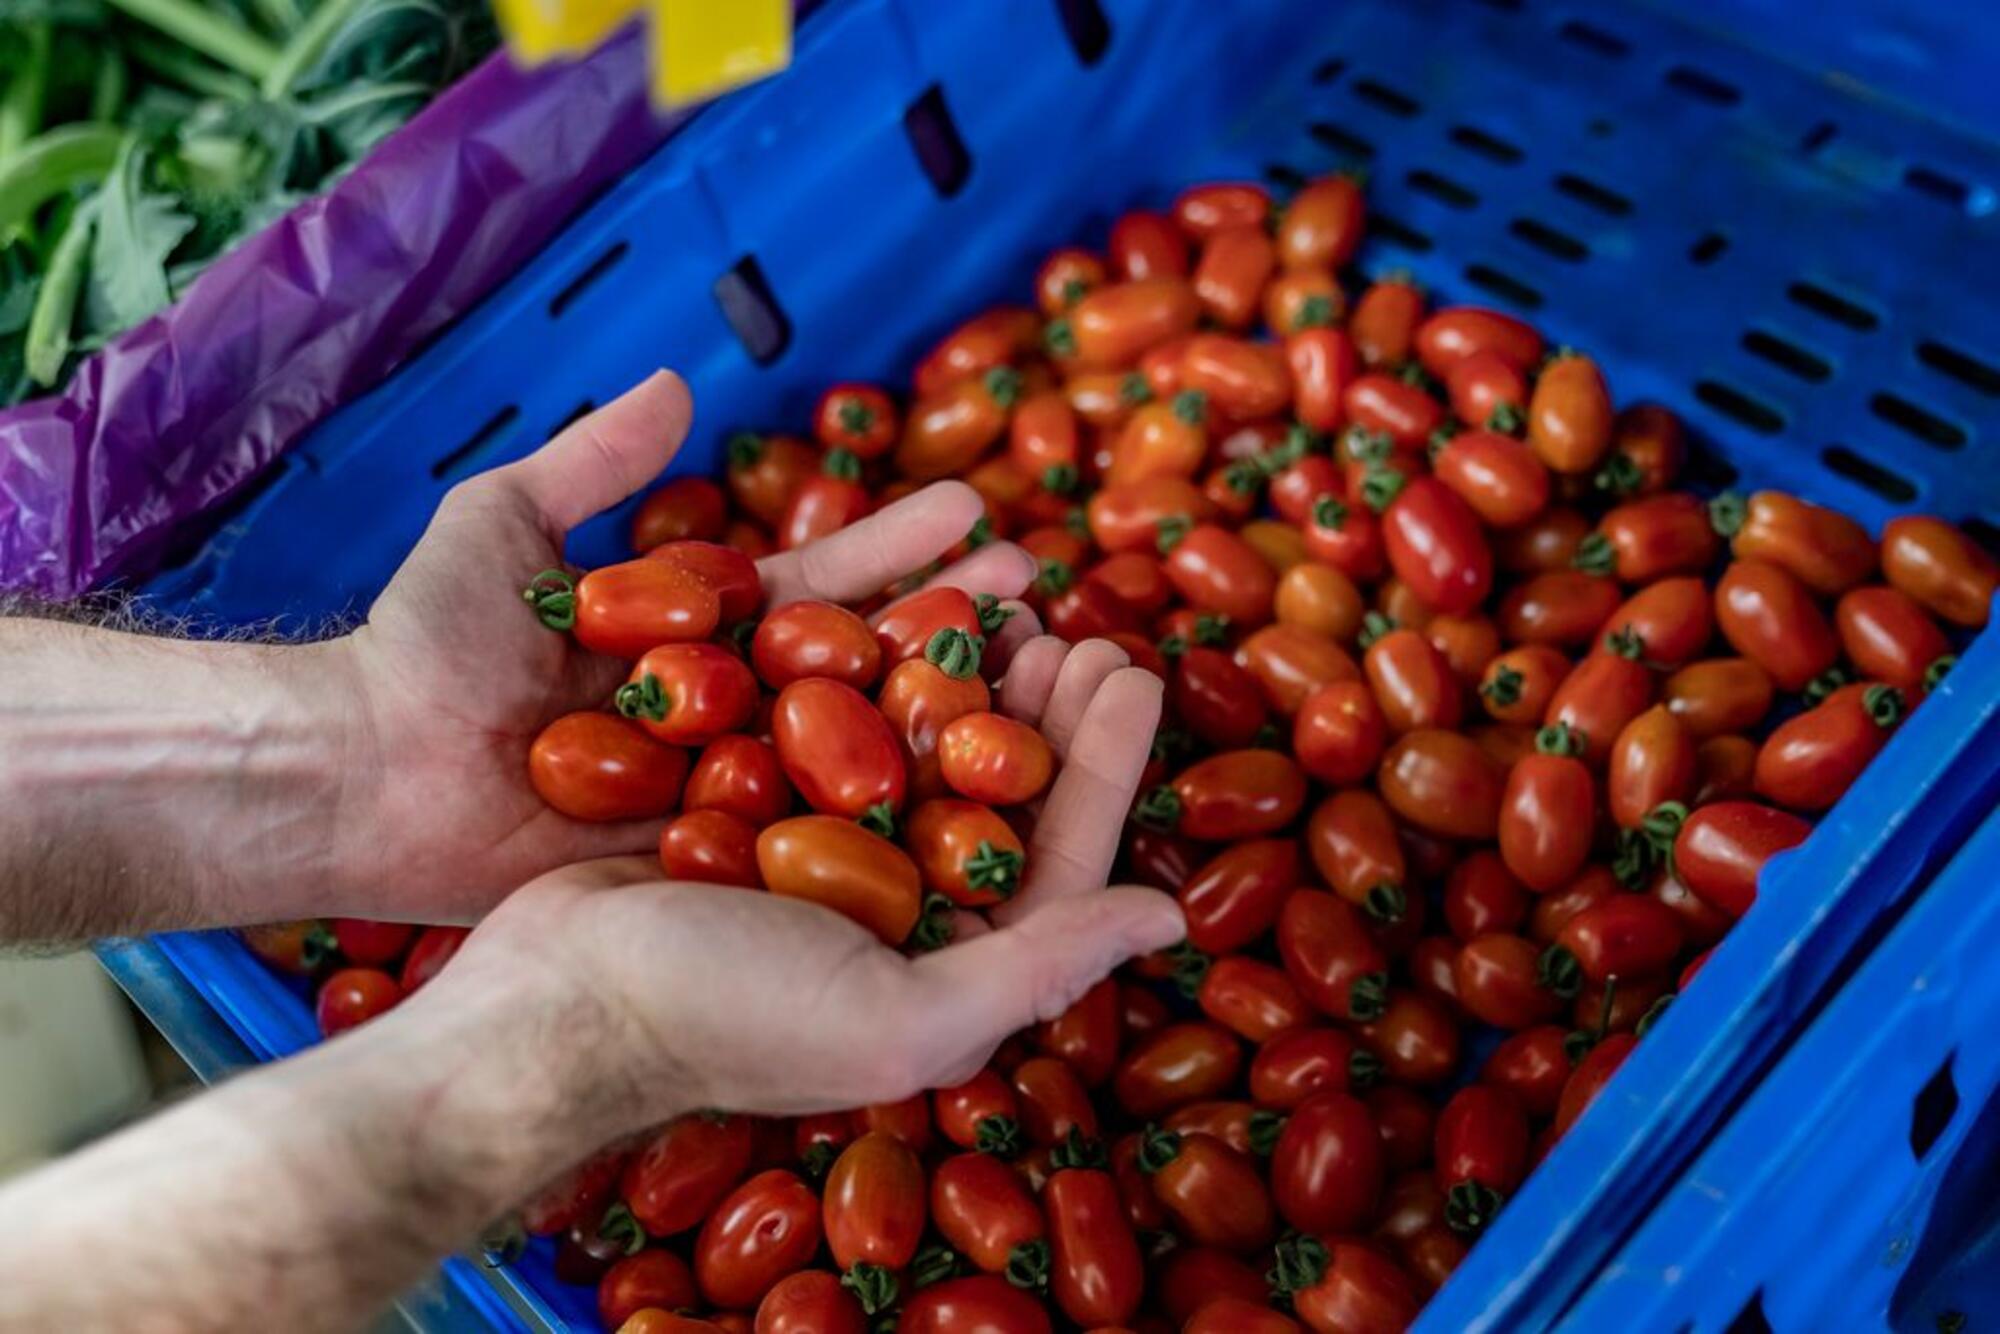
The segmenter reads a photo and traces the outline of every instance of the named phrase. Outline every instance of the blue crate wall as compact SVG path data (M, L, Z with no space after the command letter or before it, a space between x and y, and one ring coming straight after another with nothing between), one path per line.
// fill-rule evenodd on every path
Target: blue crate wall
M1564 1320L1565 1330L1662 1329L1891 1330L1922 1334L1946 1329L1954 1311L1980 1328L2000 1303L2000 1047L1991 1040L2000 1005L2000 897L1992 892L2000 860L2000 815L1991 816L1692 1166Z
M386 580L449 484L529 450L562 424L662 363L683 369L697 394L697 429L678 467L709 469L726 434L741 426L797 427L829 377L895 378L947 326L984 302L1024 299L1035 258L1058 240L1099 241L1115 213L1211 176L1262 177L1280 186L1331 168L1365 168L1378 227L1360 270L1409 269L1439 297L1511 307L1600 358L1621 400L1656 399L1683 413L1701 443L1709 482L1785 486L1878 523L1913 506L1988 526L2000 518L1995 411L2000 402L2000 252L1979 192L2000 178L1995 151L1974 137L1630 4L1105 1L1109 43L1095 55L1071 38L1080 0L949 6L915 0L848 0L826 6L802 30L793 71L716 105L576 222L548 252L395 377L324 423L188 563L156 583L161 597L228 621L359 611ZM1436 1329L1531 1323L1558 1311L1888 906L1953 847L1996 784L1980 749L1999 740L2000 646L1983 639L1804 850L1773 868L1766 899L1712 963L1703 994L1679 1006L1489 1236L1426 1317ZM303 1005L226 939L199 936L171 946L194 983L273 1055L312 1039ZM716 293L748 283L775 301L779 346L739 338ZM571 553L585 565L620 556L628 506L577 533ZM928 175L911 143L924 121L963 144L966 172ZM1959 201L1908 184L1909 163L1946 163L1969 193ZM555 1318L589 1328L587 1293L548 1292ZM545 1288L543 1252L523 1286Z

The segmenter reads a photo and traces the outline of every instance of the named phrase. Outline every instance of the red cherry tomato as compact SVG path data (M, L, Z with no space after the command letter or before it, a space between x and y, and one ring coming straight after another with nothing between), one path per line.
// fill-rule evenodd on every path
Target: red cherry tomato
M1111 229L1108 251L1113 271L1125 279L1185 275L1189 269L1190 247L1184 234L1168 216L1156 212L1134 211L1120 217Z
M1052 318L1060 314L1107 280L1107 271L1104 262L1092 252L1075 247L1067 247L1051 252L1037 271L1035 282L1038 304L1043 314Z
M539 734L530 750L529 777L537 793L549 806L575 819L603 822L655 817L674 807L689 767L686 751L660 743L633 724L609 714L575 713L558 718Z
M1668 709L1685 724L1698 741L1755 728L1770 710L1774 686L1768 673L1749 658L1717 658L1691 663L1669 677L1662 686L1662 699Z
M1082 369L1111 369L1131 366L1146 350L1192 332L1204 308L1194 286L1177 276L1149 276L1106 285L1086 294L1064 317L1050 324L1049 343L1059 357Z
M901 848L850 820L826 815L808 815L778 821L759 833L756 847L759 872L770 893L821 903L873 931L887 944L901 944L919 917L922 892L918 868Z
M1613 894L1582 910L1565 924L1552 949L1563 952L1549 962L1550 971L1563 974L1574 965L1589 982L1601 985L1611 978L1638 979L1665 972L1680 952L1684 941L1678 917L1656 899L1644 894Z
M960 1085L933 1091L933 1118L940 1134L960 1148L1000 1151L1018 1143L1018 1099L1002 1075L989 1067Z
M841 1276L824 1270L804 1270L785 1277L771 1288L757 1308L754 1334L867 1334L869 1323L857 1299L841 1284Z
M1296 841L1289 839L1256 839L1236 843L1217 853L1188 876L1176 895L1185 915L1189 944L1213 956L1240 950L1275 924L1286 896L1298 882L1300 861Z
M1601 462L1611 443L1613 413L1608 392L1601 373L1590 358L1573 354L1559 354L1540 374L1528 404L1527 439L1532 449L1554 472L1566 474L1588 473Z
M1381 1061L1343 1030L1323 1026L1291 1029L1265 1042L1253 1057L1249 1077L1250 1094L1258 1106L1285 1111L1293 1110L1314 1096L1326 1092L1358 1092L1372 1085L1381 1069Z
M1360 373L1359 354L1346 331L1333 328L1305 328L1291 333L1284 344L1285 360L1293 388L1292 410L1298 421L1312 431L1330 432L1336 429L1344 418L1347 398Z
M914 1293L902 1309L896 1334L1025 1334L1050 1334L1052 1327L1042 1303L1036 1297L997 1276L982 1274L937 1282Z
M939 1232L953 1248L976 1268L990 1274L1005 1274L1029 1285L1047 1276L1046 1227L1040 1206L1019 1173L1004 1161L984 1153L964 1153L939 1163L931 1181L930 1212Z
M1719 550L1720 540L1708 505L1687 492L1669 492L1628 502L1605 514L1595 533L1585 540L1574 559L1579 567L1593 573L1613 573L1625 583L1647 583L1673 574L1697 574L1709 568Z
M1394 735L1425 728L1453 728L1461 721L1463 703L1463 685L1445 655L1425 636L1409 629L1394 629L1374 640L1364 654L1362 667L1389 732Z
M1381 525L1373 512L1364 506L1352 505L1334 496L1323 496L1314 506L1308 521L1300 525L1307 555L1312 559L1332 566L1353 580L1374 580L1383 573L1387 561Z
M1777 726L1758 751L1753 777L1757 794L1779 805L1810 811L1824 810L1838 800L1883 746L1908 707L1903 692L1894 686L1857 682L1837 689L1823 702Z
M1387 984L1389 957L1369 929L1366 917L1344 900L1314 889L1297 889L1286 899L1277 923L1277 944L1285 969L1303 996L1321 1011L1338 1019L1371 1020L1382 1014Z
M927 892L942 894L960 907L980 908L1006 901L1019 887L1026 850L1021 840L1008 823L989 808L979 803L952 799L936 799L919 804L908 814L901 842L917 864Z
M898 439L900 423L896 408L887 393L873 385L854 383L836 383L825 390L816 404L813 415L814 435L827 450L846 449L861 460L872 460L888 452Z
M1095 1137L1099 1125L1090 1095L1072 1068L1059 1058L1037 1057L1022 1062L1012 1073L1012 1083L1019 1103L1022 1129L1031 1144L1051 1147L1064 1141L1073 1130L1087 1137Z
M1140 818L1175 830L1186 837L1206 841L1232 841L1269 835L1289 824L1301 808L1307 792L1304 774L1288 756L1261 749L1245 749L1215 754L1185 769L1167 785L1152 791L1141 805Z
M993 805L1015 805L1035 798L1047 785L1054 768L1054 755L1040 734L1024 723L997 713L981 712L964 714L944 726L937 739L940 774L953 790L971 799Z
M1384 1146L1372 1115L1363 1101L1341 1091L1318 1094L1299 1105L1289 1117L1271 1155L1272 1192L1279 1212L1290 1226L1309 1233L1346 1233L1362 1231L1377 1215L1386 1172Z
M942 338L916 365L911 383L918 398L928 398L956 382L981 375L994 368L1005 366L1038 349L1041 335L1041 322L1034 312L1020 307L1000 306L976 314Z
M1231 956L1215 960L1205 971L1195 999L1206 1016L1251 1043L1261 1043L1282 1032L1308 1022L1314 1014L1282 969L1247 957Z
M722 535L727 521L728 499L720 486L709 478L687 476L672 479L647 496L633 515L630 534L632 548L643 553L669 542L689 539L713 541Z
M1334 893L1375 920L1385 922L1400 920L1406 908L1405 884L1407 872L1396 821L1386 805L1369 790L1352 788L1332 793L1315 808L1307 823L1307 849L1317 869Z
M946 794L949 790L941 774L937 752L938 738L945 726L966 714L985 712L991 705L990 690L975 671L955 676L925 660L911 660L892 669L878 697L878 708L890 725L907 768L909 792L922 799ZM963 661L951 664L955 670L965 666Z
M1093 1087L1108 1079L1116 1065L1122 1036L1119 993L1116 983L1108 977L1091 988L1062 1014L1037 1026L1032 1034L1036 1049L1069 1065L1082 1082Z
M697 747L744 726L755 712L760 697L756 678L738 656L712 644L666 644L649 650L634 666L628 681L614 696L617 710L661 742Z
M710 1303L727 1308L753 1308L779 1279L808 1265L821 1240L821 1204L811 1189L790 1172L774 1169L750 1178L724 1197L704 1223L695 1245L695 1272L702 1294Z
M1959 529L1941 519L1928 516L1899 516L1884 525L1881 547L1881 565L1886 581L1938 617L1957 625L1976 628L1986 625L1995 588L2000 586L2000 564Z
M429 926L422 929L404 960L399 976L399 983L406 995L416 990L434 978L452 958L470 933L466 928L447 926Z
M1279 1269L1288 1276L1294 1309L1299 1319L1315 1334L1390 1334L1415 1322L1421 1304L1415 1285L1401 1269L1368 1244L1334 1240L1324 1244L1309 1236L1293 1240L1280 1254Z
M1549 1023L1517 1032L1496 1047L1480 1071L1480 1081L1508 1093L1529 1116L1540 1122L1554 1115L1572 1068L1565 1028Z
M1362 240L1366 210L1360 185L1348 177L1332 175L1318 178L1301 187L1279 214L1276 238L1279 257L1286 268L1319 267L1336 270L1351 260Z
M709 638L722 618L721 596L713 585L677 562L646 557L594 569L573 584L557 572L538 577L525 594L546 623L558 628L572 626L578 643L591 651L632 661L659 644L693 642Z
M1460 1038L1458 1019L1440 998L1415 990L1392 990L1381 1017L1358 1026L1358 1034L1378 1058L1383 1077L1422 1086L1442 1082L1457 1068Z
M1493 562L1476 514L1463 498L1435 477L1419 477L1402 482L1382 513L1383 542L1388 560L1397 577L1409 586L1420 601L1433 610L1457 616L1471 613L1484 601L1492 586ZM1394 474L1377 474L1379 480Z
M778 525L798 488L819 470L822 453L800 439L782 435L763 436L740 432L728 441L725 484L735 504L768 529Z
M1519 372L1526 373L1542 360L1544 342L1531 326L1510 316L1484 308L1459 306L1441 309L1422 323L1415 336L1415 351L1423 367L1435 376L1448 379L1461 362L1483 353L1496 356Z
M1706 902L1736 919L1749 909L1756 896L1756 877L1772 855L1802 843L1812 827L1800 817L1754 802L1726 800L1699 808L1686 819L1675 839L1673 850L1675 870L1685 885Z
M1498 528L1516 527L1536 517L1546 508L1551 490L1547 467L1525 446L1510 437L1479 428L1452 437L1432 462L1438 480L1459 496L1483 524Z
M927 1222L927 1187L923 1168L913 1151L898 1138L878 1132L860 1136L842 1152L827 1175L821 1207L827 1247L836 1265L847 1274L862 1297L863 1310L879 1309L893 1301L897 1290L894 1274L913 1258Z
M699 1225L743 1176L752 1155L752 1127L747 1117L695 1114L680 1117L660 1129L626 1165L619 1185L623 1201L646 1233L657 1238L677 1235Z
M1503 598L1496 616L1504 638L1511 642L1576 648L1593 642L1620 605L1620 590L1616 581L1575 570L1564 569L1538 573L1512 587Z
M1387 742L1388 727L1369 685L1355 681L1337 681L1317 688L1302 701L1294 721L1292 740L1298 762L1310 776L1332 785L1356 784L1373 772Z
M691 1307L699 1303L694 1276L683 1259L669 1251L650 1248L622 1258L612 1265L597 1285L598 1314L607 1329L616 1329L647 1307L659 1310Z
M1251 629L1271 619L1276 576L1267 562L1238 535L1215 524L1200 524L1175 541L1170 534L1164 535L1166 576L1183 599L1196 609L1225 615L1237 626Z
M1780 688L1796 692L1833 665L1839 654L1839 643L1807 587L1782 567L1757 560L1736 560L1729 565L1717 587L1715 597L1716 622L1722 634L1735 649L1761 666Z
M1144 1271L1138 1246L1126 1219L1115 1181L1107 1172L1074 1168L1057 1171L1044 1185L1041 1198L1047 1218L1051 1255L1050 1293L1059 1309L1071 1320L1085 1327L1124 1324L1137 1310L1143 1293Z
M1509 1093L1476 1083L1459 1090L1443 1108L1436 1123L1434 1152L1439 1187L1446 1192L1446 1220L1454 1231L1475 1236L1485 1228L1507 1196L1515 1190L1526 1171L1531 1131L1525 1114Z
M1085 506L1091 539L1107 553L1156 549L1162 536L1177 533L1186 525L1199 522L1212 512L1212 505L1197 487L1183 478L1155 477L1129 486L1100 489Z
M1693 798L1698 777L1698 758L1694 734L1666 704L1652 706L1626 724L1611 744L1606 787L1611 817L1622 829L1638 829L1645 825L1648 816L1669 803L1685 804Z
M1733 535L1732 552L1738 560L1754 559L1780 566L1820 596L1834 596L1861 582L1876 570L1877 545L1854 519L1782 492L1766 490L1752 493L1743 511L1740 526Z
M750 657L758 675L771 689L780 690L795 681L811 677L829 678L861 691L875 683L882 669L882 649L872 629L853 611L830 603L802 600L775 609L761 621L752 639Z
M1142 1170L1150 1177L1153 1191L1180 1234L1196 1244L1236 1253L1255 1251L1270 1243L1277 1230L1277 1218L1259 1168L1247 1154L1208 1134L1186 1134L1154 1127L1143 1133L1137 1157Z
M1541 953L1531 942L1516 935L1497 933L1476 937L1459 948L1454 968L1459 1004L1480 1021L1508 1031L1517 1031L1551 1020L1561 1009L1564 996L1544 982L1540 966Z
M1395 368L1409 360L1418 326L1424 315L1423 293L1405 277L1392 273L1367 288L1356 303L1348 323L1364 361L1371 367Z
M1840 598L1835 610L1835 624L1844 651L1860 676L1910 690L1925 686L1930 669L1952 651L1943 633L1918 602L1893 587L1877 585L1852 588Z
M1124 1055L1114 1075L1112 1089L1118 1105L1137 1118L1156 1117L1186 1103L1217 1097L1234 1083L1242 1063L1241 1045L1233 1033L1213 1023L1191 1022L1171 1025L1145 1037Z
M1698 577L1661 579L1634 593L1604 621L1605 629L1623 640L1636 639L1642 660L1661 667L1678 667L1705 649L1713 634L1712 596L1706 584Z
M315 1017L322 1037L332 1037L387 1012L403 999L404 991L395 978L380 969L368 967L350 967L335 972L322 983L315 1000Z
M1498 829L1500 854L1508 870L1536 893L1547 893L1570 881L1588 860L1594 825L1596 789L1589 769L1578 756L1583 742L1566 726L1558 722L1537 735L1537 753L1517 761L1508 774L1502 798Z
M855 819L876 812L886 815L900 808L906 789L906 772L896 739L885 718L856 689L829 678L809 677L792 682L779 692L772 714L772 741L791 784L815 811Z
M1203 742L1229 750L1249 746L1267 720L1268 712L1257 679L1223 650L1196 646L1187 648L1176 656L1168 684L1168 697L1175 715Z
M793 494L775 530L780 549L790 550L827 536L867 515L873 500L862 480L860 460L850 451L836 448L824 455L819 472L805 480ZM913 429L935 422L939 438L953 428L986 436L987 422L960 427L958 417L951 418L951 427L944 426L943 405L919 403L916 410L926 415L912 418ZM975 410L965 404L967 395L986 395L985 388L970 383L950 390L952 411L969 414ZM910 476L922 476L923 465L914 449L907 447L898 454L899 463ZM937 451L948 447L940 439L926 444ZM1001 415L999 407L984 407L993 416Z
M1463 942L1493 932L1512 932L1525 924L1532 901L1525 888L1507 867L1502 858L1490 850L1482 849L1470 853L1452 869L1441 900L1445 921L1454 936Z
M680 803L684 811L716 810L726 812L759 829L781 818L791 807L791 791L774 747L745 734L718 737L703 750L688 776Z
M1501 770L1475 740L1458 732L1418 729L1395 740L1387 750L1378 773L1378 788L1395 814L1424 831L1448 838L1483 840L1493 838L1498 828L1504 778Z
M1630 1053L1637 1040L1631 1034L1615 1033L1598 1042L1578 1063L1565 1084L1552 1129L1559 1139L1583 1113Z
M1645 666L1621 651L1633 646L1617 641L1607 641L1607 650L1590 654L1575 666L1551 698L1544 718L1547 725L1565 724L1581 743L1580 755L1595 770L1607 764L1611 746L1624 727L1653 704L1655 678Z
M721 810L688 811L670 821L660 835L659 855L663 873L668 879L751 888L761 887L755 847L758 830L739 818Z
M334 939L341 953L350 964L365 966L386 965L401 955L417 929L406 923L395 923L352 918L336 918L329 922Z
M1570 660L1557 649L1544 644L1531 644L1498 654L1484 668L1477 691L1486 712L1493 718L1508 723L1539 724L1554 693L1571 668Z
M1617 497L1656 494L1670 485L1678 475L1686 459L1686 443L1680 423L1671 411L1657 404L1641 403L1622 410L1614 424L1612 451L1593 481L1598 487Z
M1559 890L1539 897L1532 908L1528 926L1528 936L1536 942L1545 945L1553 942L1566 922L1579 911L1603 898L1621 891L1622 887L1607 866L1592 865L1568 885Z
M1525 408L1529 398L1528 382L1523 372L1499 353L1483 350L1464 357L1453 366L1446 377L1448 395L1454 414L1470 428L1491 430L1516 430L1525 419Z
M1265 326L1276 335L1294 334L1333 326L1347 311L1346 295L1331 271L1318 265L1281 270L1266 286L1262 304Z
M1418 386L1386 374L1373 372L1361 375L1346 387L1342 401L1345 418L1362 431L1386 434L1397 448L1409 455L1423 449L1445 420L1445 408ZM1367 350L1358 334L1356 340L1365 362Z

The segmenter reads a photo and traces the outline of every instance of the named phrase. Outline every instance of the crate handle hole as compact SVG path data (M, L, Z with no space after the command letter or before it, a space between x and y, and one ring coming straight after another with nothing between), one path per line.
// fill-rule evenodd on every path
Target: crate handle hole
M1821 451L1821 460L1828 469L1863 486L1892 503L1907 504L1916 499L1919 491L1914 484L1898 473L1861 456L1842 445L1832 445Z
M1796 281L1787 288L1787 297L1795 304L1833 322L1858 331L1871 331L1879 325L1880 319L1872 310L1816 284L1804 281Z
M594 260L574 279L551 298L547 308L551 319L558 318L589 289L613 269L629 253L629 244L621 240L609 247Z
M1407 173L1405 180L1412 189L1429 196L1455 209L1468 210L1478 205L1479 197L1475 191L1450 178L1426 169L1416 169Z
M1558 30L1560 36L1571 43L1600 56L1616 59L1625 57L1631 50L1630 43L1616 34L1581 20L1572 19L1564 23Z
M1376 80L1364 78L1356 81L1352 86L1356 96L1384 111L1401 118L1415 117L1421 109L1421 105L1416 99L1397 89Z
M1730 243L1727 236L1720 232L1710 232L1697 239L1690 248L1688 257L1691 263L1705 266L1713 263L1725 253Z
M1067 39L1082 65L1087 68L1096 64L1107 50L1111 37L1111 27L1098 0L1056 0L1056 5Z
M905 133L919 162L934 190L942 198L951 198L961 190L970 174L972 163L971 157L945 101L941 86L934 84L906 109L903 119Z
M1308 133L1317 141L1345 156L1359 160L1370 160L1377 150L1372 142L1336 124L1322 121L1310 123Z
M754 362L760 365L769 365L780 357L791 341L792 329L788 318L772 291L755 257L747 254L713 284L713 293L733 331Z
M1695 385L1695 395L1698 400L1734 421L1760 434L1771 435L1781 430L1785 423L1784 415L1777 409L1730 385L1715 380L1702 380Z
M1969 353L1933 340L1927 340L1918 344L1917 355L1921 363L1987 396L2000 397L2000 368Z
M1707 71L1692 66L1676 65L1667 70L1666 82L1672 88L1696 100L1723 107L1733 107L1741 101L1741 91L1731 83Z
M1760 329L1751 329L1742 336L1741 345L1750 353L1809 383L1822 383L1831 376L1832 367L1826 359L1782 337Z
M1911 1150L1916 1160L1922 1160L1947 1128L1959 1105L1960 1099L1952 1071L1954 1056L1947 1056L1913 1101L1909 1137Z
M1460 125L1450 130L1450 140L1456 145L1495 162L1510 165L1520 162L1524 156L1523 151L1511 142L1474 126Z
M477 428L459 444L431 464L429 470L430 476L436 481L460 474L464 465L482 452L520 416L517 405L510 404L501 408Z
M1580 262L1588 257L1590 252L1586 243L1568 233L1532 218L1523 217L1512 220L1509 225L1509 233L1540 251L1570 263Z
M1544 301L1540 291L1517 278L1489 265L1476 263L1464 269L1466 279L1486 291L1522 309L1531 310L1539 308Z
M1571 173L1561 173L1554 179L1555 188L1564 195L1610 216L1624 216L1633 212L1633 205L1629 198L1599 183Z

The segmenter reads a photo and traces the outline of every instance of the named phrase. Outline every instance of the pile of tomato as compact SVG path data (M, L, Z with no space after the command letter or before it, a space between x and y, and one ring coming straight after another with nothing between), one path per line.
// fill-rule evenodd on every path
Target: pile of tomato
M1177 895L1188 939L1100 984L1063 1016L1010 1040L973 1081L898 1104L788 1120L697 1114L595 1156L528 1209L529 1230L558 1236L558 1272L596 1287L607 1327L816 1331L1374 1331L1404 1327L1746 910L1766 859L1802 841L1986 621L1996 565L1954 526L1925 516L1892 520L1878 542L1850 518L1778 491L1702 496L1678 486L1689 447L1665 408L1614 405L1599 367L1507 314L1465 306L1434 310L1406 279L1344 280L1365 225L1360 189L1331 176L1279 203L1254 184L1209 184L1115 222L1104 251L1057 249L1034 275L1034 305L988 309L950 332L915 366L907 399L853 382L828 388L805 436L739 435L721 478L670 481L636 512L634 561L536 580L527 597L549 624L633 667L608 709L561 718L534 745L530 776L553 807L585 821L671 815L659 849L666 875L816 900L909 950L940 945L955 911L1003 903L1022 879L1027 808L1057 765L1036 731L995 711L980 656L1007 609L949 587L893 591L857 609L807 601L765 611L753 559L827 535L927 480L963 477L987 502L966 547L1005 536L1040 561L1028 602L1054 634L1110 640L1166 681L1166 713L1127 835L1122 875ZM329 942L347 964L318 993L329 1033L416 987L457 936L334 922Z

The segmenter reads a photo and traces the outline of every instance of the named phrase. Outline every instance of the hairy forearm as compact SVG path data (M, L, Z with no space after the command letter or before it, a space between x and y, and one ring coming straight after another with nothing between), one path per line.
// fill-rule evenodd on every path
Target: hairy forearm
M440 978L396 1012L284 1065L250 1074L0 1190L0 1330L118 1328L139 1311L148 1329L352 1329L540 1184L596 1145L628 1130L632 1103L593 1090L564 1052L587 1048L604 1017L585 1000L530 1005L476 971L472 979Z
M67 941L100 935L196 925L238 924L297 915L293 897L326 879L341 800L348 735L322 720L342 716L343 673L329 669L338 647L185 641L27 617L0 617L0 878L0 942Z

